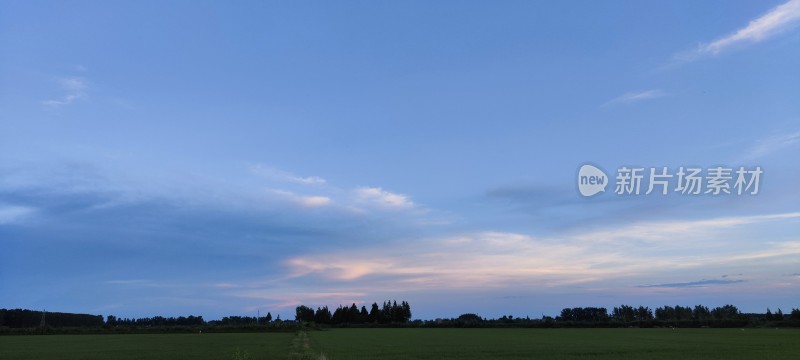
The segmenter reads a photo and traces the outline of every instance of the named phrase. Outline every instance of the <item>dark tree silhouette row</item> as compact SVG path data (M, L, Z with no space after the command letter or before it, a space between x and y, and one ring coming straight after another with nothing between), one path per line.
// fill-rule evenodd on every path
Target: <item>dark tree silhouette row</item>
M213 320L208 322L209 325L232 326L250 326L262 324L266 324L270 323L273 319L271 313L267 313L267 315L262 317L231 316L224 317L220 320Z
M710 309L705 306L697 305L693 308L686 306L668 306L658 307L653 311L647 307L640 306L635 308L627 304L612 308L612 312L609 316L606 308L587 307L583 308L564 308L556 319L557 321L580 322L601 322L614 321L623 323L657 321L663 322L668 321L700 321L723 320L729 321L734 320L748 320L747 316L743 314L734 305L727 305ZM796 314L800 317L800 311Z
M193 316L191 315L187 317L182 316L178 317L166 317L158 316L146 318L138 318L134 319L122 318L117 318L113 315L109 315L106 320L106 326L135 327L162 327L185 326L192 326L205 325L206 323L202 317L203 316Z
M44 321L46 326L55 327L100 327L104 325L103 319L102 315L76 314L72 313L50 312L35 311L23 309L0 309L0 327L19 328L30 328L39 327L42 322L44 313Z
M627 304L612 308L610 315L605 307L586 307L564 308L557 317L544 316L540 319L520 318L505 315L497 319L485 319L476 314L468 313L452 319L440 319L424 321L415 321L417 326L434 327L627 327L631 326L642 327L731 327L754 326L779 326L800 327L800 309L793 309L789 315L785 315L779 310L773 314L768 308L766 314L743 314L734 305L727 305L710 309L706 306L698 305L693 307L683 306L667 306L659 307L654 310L644 306L634 307Z
M365 305L359 309L354 302L350 307L340 305L332 314L327 306L319 307L315 310L310 307L302 305L296 308L295 321L312 322L319 324L339 325L344 324L389 324L394 323L398 324L407 323L411 318L411 311L409 303L403 301L399 304L395 301L385 301L380 308L377 303L373 303L369 312Z
M641 306L635 308L628 305L622 305L614 308L609 316L606 308L587 307L585 308L566 308L562 310L557 320L583 322L597 322L613 320L623 322L648 321L657 320L661 321L684 320L741 320L746 318L734 305L727 305L709 310L709 308L701 305L697 305L693 308L680 306L665 306L656 308L654 313L650 308Z
M219 320L205 321L202 316L174 317L120 318L110 315L105 319L100 315L48 312L44 313L46 329L68 328L133 330L162 329L204 329L221 331L234 330L247 330L288 328L300 326L304 323L313 323L334 326L347 326L351 325L370 326L449 327L614 327L629 326L648 327L661 326L694 327L785 326L800 327L800 309L794 307L789 314L784 314L780 308L773 312L770 308L764 313L743 314L733 305L710 308L701 305L689 306L661 306L652 311L649 307L622 305L612 308L610 313L604 307L586 307L564 308L557 317L544 316L540 319L521 318L508 315L495 319L485 319L475 314L462 314L459 318L411 321L411 308L407 302L385 301L381 306L374 302L368 310L366 306L339 306L332 313L326 305L315 310L307 306L297 306L295 316L295 322L280 321L280 316L273 320L271 313L261 317L228 316ZM41 328L43 312L21 309L0 309L0 330Z

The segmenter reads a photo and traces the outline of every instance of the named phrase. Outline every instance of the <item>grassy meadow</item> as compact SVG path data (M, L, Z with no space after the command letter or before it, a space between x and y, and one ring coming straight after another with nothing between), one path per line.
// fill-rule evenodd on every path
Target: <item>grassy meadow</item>
M313 348L330 359L524 359L536 358L563 359L697 359L797 359L800 353L800 330L773 329L640 329L337 329L310 333Z
M153 360L164 359L185 360L258 359L287 359L291 344L296 334L290 332L284 333L176 334L120 334L98 335L46 335L0 336L0 360L38 360L61 359L100 360Z
M332 329L320 331L303 331L295 333L197 334L54 335L34 336L0 336L0 359L24 360L29 359L194 359L444 359L529 359L533 358L566 359L796 359L800 353L800 330L793 329L518 329Z

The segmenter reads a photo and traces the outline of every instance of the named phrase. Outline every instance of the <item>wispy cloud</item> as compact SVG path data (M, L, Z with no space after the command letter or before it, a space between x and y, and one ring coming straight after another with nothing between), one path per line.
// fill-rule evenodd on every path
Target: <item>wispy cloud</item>
M295 194L295 193L283 190L275 190L274 193L292 202L297 205L304 207L313 208L326 206L331 204L332 200L326 196L308 196Z
M784 148L797 143L800 142L800 130L794 133L775 135L759 140L749 149L745 155L745 160L752 160L766 156Z
M591 269L596 257L586 258L591 253L585 249L566 244L554 244L522 234L493 232L486 232L400 244L372 249L357 250L339 254L312 255L290 259L286 263L293 277L320 278L331 285L338 285L340 291L352 290L351 286L369 286L376 290L414 291L424 289L502 288L521 281L550 286L561 284L574 283L609 275L609 269Z
M42 104L53 107L68 105L80 99L85 97L88 89L88 80L82 77L67 77L58 79L59 84L65 92L65 95L61 98L42 101Z
M379 187L363 187L355 190L356 197L360 201L376 205L383 208L404 209L413 208L414 204L406 195L389 192Z
M709 236L716 231L734 228L744 225L762 223L773 221L791 220L800 219L800 212L764 215L742 216L692 220L658 221L643 222L627 225L622 227L585 232L574 236L578 239L600 243L606 242L611 243L635 240L640 242L651 241L655 242L667 240L685 239L690 240L697 237Z
M305 177L296 175L279 169L259 164L250 166L250 171L258 175L272 180L279 181L293 182L294 183L309 185L324 184L327 182L324 178L317 176L309 176Z
M796 222L800 214L790 213L734 218L725 218L657 224L638 224L622 226L605 234L595 232L540 238L518 233L500 232L480 232L411 241L338 253L310 254L288 259L285 264L295 285L314 278L313 283L324 282L340 292L388 284L395 290L412 291L427 289L503 288L523 283L544 288L555 288L579 284L614 285L630 288L667 273L672 277L691 276L698 271L718 273L750 264L763 264L766 260L776 266L787 266L800 254L800 243L791 241L762 244L757 248L748 248L744 245L732 247L732 243L746 244L753 241L745 236L737 240L734 234L743 233L737 226L747 225L755 227L770 221ZM688 282L664 282L639 287L694 287L739 283L738 279L723 278ZM653 227L658 234L650 234L644 229ZM718 229L712 234L707 228ZM648 237L659 241L645 241Z
M25 206L7 205L0 205L0 225L10 224L18 222L23 220L29 217L34 213L34 209L30 207Z
M760 42L770 38L795 26L800 22L800 0L791 0L773 9L764 15L754 20L750 21L748 25L727 36L720 38L709 43L699 45L695 50L676 55L676 60L690 61L706 55L717 55L731 48L748 44Z
M693 287L704 287L716 285L725 285L745 282L745 280L721 280L717 279L713 280L707 280L703 279L705 280L686 282L671 283L655 284L643 285L639 285L636 287L649 288L659 287L664 288L670 288Z
M667 94L661 90L657 89L651 89L649 90L626 93L603 104L602 107L607 107L615 105L624 104L629 104L663 97Z
M248 167L250 172L262 178L277 182L291 183L303 185L327 185L316 189L323 191L325 196L302 196L297 194L305 191L295 188L292 192L284 190L273 190L272 192L292 201L297 204L307 207L317 207L332 204L331 196L340 195L348 192L351 196L344 196L338 201L340 205L352 212L364 214L368 208L379 210L389 210L416 209L425 212L425 210L417 208L415 204L408 195L392 192L376 186L369 187L345 188L328 183L322 176L299 176L293 173L262 164L255 164Z
M287 263L292 268L292 276L300 276L313 273L323 273L329 277L341 280L354 280L373 273L376 269L392 265L386 263L380 259L368 260L362 260L350 262L342 262L338 261L326 262L313 261L308 259L300 258L289 259Z

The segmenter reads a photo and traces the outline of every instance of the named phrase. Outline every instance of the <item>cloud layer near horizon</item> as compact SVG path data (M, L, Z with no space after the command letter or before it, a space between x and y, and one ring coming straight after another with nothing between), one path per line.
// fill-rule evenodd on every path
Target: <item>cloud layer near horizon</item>
M299 195L284 190L269 197L252 197L248 194L266 194L258 186L248 189L237 186L227 190L214 183L215 191L239 198L215 198L207 189L191 193L192 202L185 202L183 195L166 197L163 193L129 195L123 186L88 176L76 176L70 187L61 182L55 188L43 179L2 183L4 191L12 189L17 204L0 208L1 225L15 225L16 231L29 232L43 223L63 233L59 252L72 253L83 251L76 239L88 231L121 239L139 238L135 243L91 242L92 246L105 246L136 254L160 243L166 257L148 260L155 271L174 265L185 269L166 277L149 272L107 271L94 285L116 288L122 298L108 299L112 303L124 302L124 294L137 289L157 289L178 306L188 301L178 294L190 292L194 298L193 303L205 298L212 307L224 302L240 304L240 309L269 308L288 312L298 304L324 305L355 302L361 304L387 297L419 296L416 302L424 305L426 296L414 295L435 292L534 292L555 294L580 288L646 297L648 292L671 288L699 289L727 285L725 292L738 293L754 286L777 289L795 280L778 275L790 271L800 253L800 239L789 236L772 236L769 243L759 243L758 235L775 226L785 229L800 227L800 212L682 220L619 222L552 233L545 236L487 230L467 232L445 228L447 235L422 235L433 228L417 220L436 214L414 212L413 205L406 197L377 188L325 190L327 195ZM240 259L226 270L213 274L193 260L168 261L184 245L221 258ZM709 278L730 273L745 273L737 279L692 281L699 275ZM110 227L90 226L87 218L104 219ZM365 236L361 239L352 236L359 227ZM128 223L122 233L112 224ZM154 233L141 239L138 230ZM230 218L226 213L233 210L240 214ZM130 227L135 223L148 224L143 228ZM142 255L134 255L132 261L139 262ZM211 290L213 296L198 295ZM191 281L182 278L193 272ZM283 245L302 241L290 248ZM372 236L377 229L381 240ZM207 255L198 259L208 263Z

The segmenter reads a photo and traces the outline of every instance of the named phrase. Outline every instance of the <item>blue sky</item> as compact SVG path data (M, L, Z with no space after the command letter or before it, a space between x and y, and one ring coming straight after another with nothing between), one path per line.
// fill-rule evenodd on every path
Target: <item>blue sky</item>
M508 315L538 317L571 306L734 304L746 311L796 307L800 288L800 167L800 0L785 1L410 2L354 2L50 1L3 2L0 11L0 307L136 316L196 314L209 318L269 311L288 319L297 304L319 306L402 299L410 301L415 318L452 317L469 311L490 317ZM612 190L584 199L575 186L579 166L593 163L612 175L620 167L763 167L758 195L615 195Z

